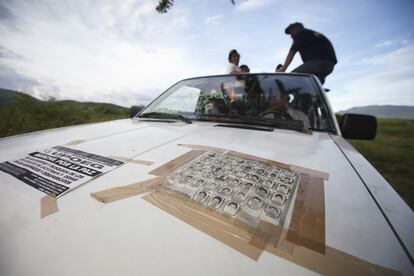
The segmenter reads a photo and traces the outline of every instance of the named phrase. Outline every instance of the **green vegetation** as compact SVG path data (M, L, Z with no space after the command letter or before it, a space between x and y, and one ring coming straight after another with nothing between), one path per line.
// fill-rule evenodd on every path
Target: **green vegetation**
M414 120L394 119L378 119L378 126L377 137L372 141L349 140L349 142L374 166L393 187L407 203L414 210L414 185L413 181L414 177Z
M72 125L90 123L125 118L129 118L129 109L111 104L97 103L82 103L74 101L41 101L22 93L15 92L13 96L8 99L9 103L0 105L0 137L4 137L24 133L46 129Z

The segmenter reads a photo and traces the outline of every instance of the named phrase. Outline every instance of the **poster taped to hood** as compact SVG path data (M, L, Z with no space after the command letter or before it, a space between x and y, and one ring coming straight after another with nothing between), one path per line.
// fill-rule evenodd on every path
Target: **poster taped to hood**
M106 157L66 147L57 146L42 151L32 152L21 158L14 160L0 163L0 170L14 177L40 191L54 197L59 197L73 189L83 184L92 179L97 177L118 167L124 163L124 162Z

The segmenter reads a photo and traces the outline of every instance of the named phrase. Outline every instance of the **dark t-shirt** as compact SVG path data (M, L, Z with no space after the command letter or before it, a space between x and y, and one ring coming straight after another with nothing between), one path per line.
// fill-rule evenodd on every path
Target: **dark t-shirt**
M304 30L298 33L294 38L294 42L290 50L296 52L298 50L300 54L303 61L304 62L317 59L320 60L326 60L330 61L335 64L337 63L335 52L332 45L328 39L323 35L319 33L312 30L306 29L302 29Z

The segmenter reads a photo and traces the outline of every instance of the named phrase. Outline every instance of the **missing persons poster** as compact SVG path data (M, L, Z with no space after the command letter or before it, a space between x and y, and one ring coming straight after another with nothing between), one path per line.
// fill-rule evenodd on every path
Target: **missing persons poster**
M61 146L57 146L40 152L33 152L22 158L15 160L0 163L0 170L14 177L36 189L47 194L59 197L77 187L92 179L97 177L118 167L125 163L121 161Z

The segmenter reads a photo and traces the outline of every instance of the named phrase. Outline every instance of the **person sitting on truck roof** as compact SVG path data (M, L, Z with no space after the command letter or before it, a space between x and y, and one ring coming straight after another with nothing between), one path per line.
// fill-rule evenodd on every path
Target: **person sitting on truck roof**
M244 64L240 66L241 72L246 73L250 73L250 68L246 65Z
M229 54L228 59L229 63L226 69L226 74L240 74L241 72L241 70L239 66L238 66L240 59L240 55L235 48L229 52Z
M278 64L275 70L275 72L280 72L280 69L284 66L282 64Z

